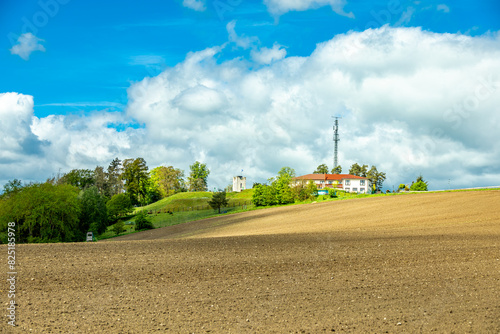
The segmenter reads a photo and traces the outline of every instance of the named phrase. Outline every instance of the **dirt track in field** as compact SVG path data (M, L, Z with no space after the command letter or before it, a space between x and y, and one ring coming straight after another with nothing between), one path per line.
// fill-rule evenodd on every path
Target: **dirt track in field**
M268 209L190 223L122 237L109 242L17 246L18 281L17 286L17 327L14 333L142 333L159 332L182 333L319 333L326 332L413 333L417 332L500 333L500 191L425 194L371 198ZM7 247L1 246L0 259L6 264ZM6 299L5 283L0 289L3 303ZM5 317L0 329L8 330Z

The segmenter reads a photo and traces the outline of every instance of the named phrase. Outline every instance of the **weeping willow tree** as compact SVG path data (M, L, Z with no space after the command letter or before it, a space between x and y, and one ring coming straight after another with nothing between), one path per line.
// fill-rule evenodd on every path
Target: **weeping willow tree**
M18 242L48 242L71 241L78 240L80 236L79 223L79 217L81 210L81 203L78 198L79 190L76 186L65 184L56 185L49 183L30 185L6 196L0 201L0 233L5 233L8 222L14 222L17 230L16 237Z

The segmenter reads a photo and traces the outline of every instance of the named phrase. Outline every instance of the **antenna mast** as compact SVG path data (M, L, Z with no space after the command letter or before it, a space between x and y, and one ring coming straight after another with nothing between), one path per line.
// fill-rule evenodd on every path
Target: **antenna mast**
M338 131L338 119L343 117L337 116L333 116L331 117L335 119L335 122L333 128L334 133L333 137L334 145L334 164L333 168L336 168L338 165L338 142L340 141Z

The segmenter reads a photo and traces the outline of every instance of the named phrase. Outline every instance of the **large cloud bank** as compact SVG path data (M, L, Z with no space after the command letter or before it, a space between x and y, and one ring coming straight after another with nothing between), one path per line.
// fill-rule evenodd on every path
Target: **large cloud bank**
M375 165L387 174L386 188L409 182L422 173L433 189L453 187L500 185L500 144L496 138L500 125L500 77L500 40L497 35L476 37L426 32L416 28L383 28L339 35L319 45L309 57L287 57L263 66L261 62L251 63L241 58L222 62L217 59L224 47L215 47L188 54L184 61L158 75L133 84L128 90L129 100L124 115L99 112L86 117L66 116L33 117L32 97L7 93L0 97L0 117L11 116L7 125L2 125L2 155L8 155L10 160L0 166L0 179L8 179L16 170L23 178L41 174L33 172L35 154L44 173L108 163L114 157L144 157L151 167L165 163L187 170L190 163L199 160L207 163L212 172L209 178L211 186L225 187L242 168L249 182L262 181L275 174L283 166L294 167L299 174L311 173L321 162L333 167L332 115L341 115L340 126L339 161L345 172L353 162ZM145 128L120 131L108 125L126 122L131 119L143 124ZM22 143L31 143L36 152L29 152ZM14 169L20 161L26 164L26 169Z

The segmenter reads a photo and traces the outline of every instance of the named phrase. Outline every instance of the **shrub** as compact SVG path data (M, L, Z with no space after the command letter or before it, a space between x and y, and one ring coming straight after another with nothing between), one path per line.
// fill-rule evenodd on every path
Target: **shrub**
M146 213L142 211L136 216L135 223L135 230L138 231L142 230L153 229L154 228Z
M410 187L411 192L412 191L427 191L428 189L428 182L424 180L422 175L419 175L416 180L415 183L414 181Z
M336 198L337 196L337 191L335 189L331 188L329 190L329 196L332 198Z
M274 205L278 204L276 197L276 190L274 186L264 185L257 185L254 189L254 191L252 197L252 203L256 206L267 206Z
M309 198L309 199L313 199L317 194L317 189L318 191L316 184L315 185L314 181L310 180L307 185L307 194Z
M125 227L124 226L124 222L120 220L118 222L113 225L112 226L111 230L117 235L119 235L121 233L126 231Z
M423 181L418 181L411 185L410 190L413 191L426 191L428 190L427 183Z
M129 197L125 194L116 194L110 199L106 205L109 217L110 220L114 220L118 218L116 217L127 215L133 211L133 207Z

